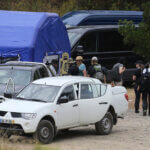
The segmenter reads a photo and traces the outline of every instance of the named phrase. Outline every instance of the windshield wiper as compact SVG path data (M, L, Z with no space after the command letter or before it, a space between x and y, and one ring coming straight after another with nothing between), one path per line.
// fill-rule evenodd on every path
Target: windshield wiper
M28 98L25 100L29 100L39 102L43 102L48 103L46 101L38 99L31 99L33 98L29 99Z
M32 99L20 97L15 97L15 99L18 99L30 101L43 102L47 103L46 102L46 101L38 99L34 99L30 98Z
M21 97L15 97L15 99L27 100L25 98Z

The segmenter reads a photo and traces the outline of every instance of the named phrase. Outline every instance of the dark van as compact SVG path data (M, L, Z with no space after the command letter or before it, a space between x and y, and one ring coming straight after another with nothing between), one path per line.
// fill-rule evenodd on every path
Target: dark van
M143 20L143 12L141 11L125 11L103 10L79 10L77 11L73 11L69 12L62 17L62 20L65 25L75 26L79 26L96 25L117 25L119 21L120 20L124 20L124 19L128 20L132 20L135 24L137 24Z
M124 45L123 41L123 37L118 33L118 25L99 25L94 26L85 26L71 27L67 29L71 45L72 50L71 54L74 59L77 55L79 55L83 56L85 64L89 67L91 59L93 56L97 56L99 60L99 63L106 67L106 68L111 69L116 62L117 62L120 57L124 57L126 62L126 67L128 68L124 74L124 78L123 76L124 81L132 81L132 75L135 70L135 63L138 59L142 59L140 57L135 54L132 50L132 47Z

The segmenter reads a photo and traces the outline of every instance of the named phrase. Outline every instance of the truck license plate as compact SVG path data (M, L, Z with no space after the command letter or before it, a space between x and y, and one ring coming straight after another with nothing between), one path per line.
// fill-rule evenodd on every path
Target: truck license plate
M13 120L12 120L0 119L0 123L4 123L13 124L16 122Z

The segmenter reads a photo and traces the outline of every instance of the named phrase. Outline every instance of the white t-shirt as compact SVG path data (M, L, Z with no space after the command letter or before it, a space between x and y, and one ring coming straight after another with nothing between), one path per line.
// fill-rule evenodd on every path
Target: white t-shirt
M145 73L147 69L145 69L144 68L143 73ZM150 72L150 68L148 68L148 72Z

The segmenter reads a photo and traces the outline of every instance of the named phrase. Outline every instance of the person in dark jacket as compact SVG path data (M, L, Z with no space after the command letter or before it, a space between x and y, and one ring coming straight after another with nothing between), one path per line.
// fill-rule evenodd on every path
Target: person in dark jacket
M98 62L98 58L96 57L92 57L91 61L91 65L88 69L88 76L91 77L96 78L105 83L106 83L106 72L107 72L105 68L101 66Z
M135 109L135 113L139 113L139 104L141 95L141 91L139 89L140 81L143 68L143 61L139 60L135 63L137 69L136 70L134 73L132 78L135 83L134 87L135 97L135 105L134 103Z
M79 69L75 62L75 60L74 62L72 58L69 59L69 64L68 75L78 76L79 74Z
M140 84L140 90L142 93L143 107L143 116L146 116L147 114L147 109L149 112L149 117L150 115L150 63L147 63L145 66L144 70L142 72Z

